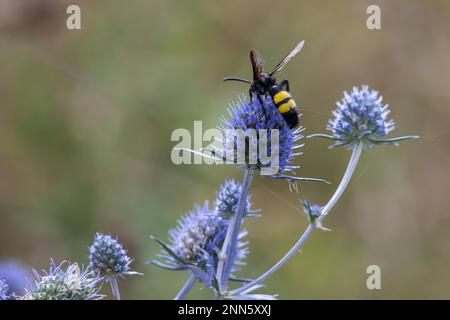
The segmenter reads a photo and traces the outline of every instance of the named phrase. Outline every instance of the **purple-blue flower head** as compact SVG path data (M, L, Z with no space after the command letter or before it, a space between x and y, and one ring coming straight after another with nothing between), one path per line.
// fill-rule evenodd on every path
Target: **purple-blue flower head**
M36 278L34 287L27 292L23 299L28 300L98 300L103 298L103 295L99 294L100 288L100 278L96 276L87 268L79 267L76 263L72 264L65 261L58 265L51 261L51 265L49 271L43 270L41 275L34 270Z
M152 263L161 267L172 270L191 270L197 277L201 281L210 287L212 278L215 274L219 258L219 253L222 247L228 227L228 220L218 215L209 209L207 201L203 206L195 206L193 210L182 216L178 223L177 227L169 231L169 243L165 244L160 240L155 238L163 247L159 256L164 262L152 261ZM242 260L247 256L248 252L247 243L239 241L238 247L238 251L234 260L234 266L233 271L237 271L239 265L244 264ZM246 230L239 235L241 240L246 234Z
M322 212L322 208L320 205L314 204L310 204L306 199L304 200L303 201L304 207L304 211L308 218L309 222L314 224L319 217L321 216Z
M351 148L358 144L362 143L366 148L370 147L374 144L395 144L400 141L408 139L418 138L418 136L406 136L391 138L385 138L389 133L395 129L394 120L387 118L390 112L388 104L383 104L383 97L376 91L371 89L366 85L359 87L354 87L350 93L344 91L344 97L336 103L337 108L332 113L334 117L328 121L327 129L331 131L333 135L321 134L313 134L308 137L321 137L333 140L336 143L331 147L344 146Z
M0 262L0 279L4 279L8 285L9 289L8 295L11 297L21 296L26 293L25 289L30 283L29 281L32 277L31 273L21 264L15 261L10 260Z
M377 140L385 136L395 128L394 121L387 118L390 111L388 105L382 103L383 97L376 91L370 89L366 84L360 88L354 87L351 93L344 92L344 96L341 100L337 102L337 109L333 111L334 118L329 121L327 129L333 132L333 136L341 143L350 146L362 140L368 147L371 143L371 140Z
M300 133L303 129L300 127L296 129L290 129L288 125L274 104L272 98L266 96L262 104L258 97L253 96L250 102L245 96L239 99L236 103L230 104L228 111L231 117L230 119L221 118L221 129L225 134L226 138L223 142L223 149L214 150L215 154L232 160L239 165L243 165L249 168L258 170L270 167L274 164L265 159L265 150L260 150L263 145L266 149L267 156L278 155L278 172L281 173L292 171L297 167L292 164L293 157L302 153L295 153L295 149L301 147L296 142L303 137ZM242 132L246 139L228 139L227 135L227 131L231 131ZM242 157L246 160L241 164L237 155L242 149L246 154ZM275 138L278 133L278 142ZM261 130L267 130L264 134Z
M97 233L92 244L89 249L89 254L90 266L93 272L106 279L114 278L118 276L123 277L127 275L136 274L138 273L130 271L130 263L134 260L127 256L127 252L120 243L109 235L105 235L101 233Z
M229 179L224 182L220 187L216 194L215 207L215 211L220 215L228 216L235 213L237 208L242 188L241 183L237 182L233 179ZM250 197L248 196L246 200L246 209L244 214L250 212L251 203L250 202Z
M1 278L0 279L0 300L9 300L9 287L5 279Z

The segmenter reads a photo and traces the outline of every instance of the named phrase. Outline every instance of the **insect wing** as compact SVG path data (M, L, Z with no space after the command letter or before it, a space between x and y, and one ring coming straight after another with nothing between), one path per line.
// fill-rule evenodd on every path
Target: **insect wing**
M277 72L281 71L281 70L294 56L300 52L303 47L304 43L304 41L302 41L296 45L287 55L287 56L282 59L274 68L270 75L271 76Z
M263 71L263 66L262 68L263 61L261 55L255 50L253 48L250 52L250 57L252 65L253 71L253 78L255 81L258 77Z

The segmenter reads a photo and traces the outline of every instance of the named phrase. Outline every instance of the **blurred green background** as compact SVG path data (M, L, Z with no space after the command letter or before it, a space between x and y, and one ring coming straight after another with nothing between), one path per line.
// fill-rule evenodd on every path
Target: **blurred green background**
M241 178L241 172L233 166L175 165L171 163L171 132L177 128L193 129L193 120L203 120L204 128L217 126L219 116L226 113L226 104L248 89L240 83L222 83L222 77L230 75L250 76L249 50L256 47L263 55L269 69L299 40L306 39L304 50L279 75L290 80L292 92L303 114L302 121L306 134L324 132L330 113L343 91L365 83L380 91L391 108L397 127L393 135L420 134L423 139L402 143L400 147L380 146L365 153L346 194L325 223L332 233L316 232L298 255L268 280L264 292L280 294L281 299L340 298L450 298L450 151L449 147L450 89L450 1L436 1L234 1L118 1L0 0L0 260L14 259L29 267L48 268L50 257L87 263L87 248L97 230L118 236L135 259L133 269L145 273L120 282L123 297L137 299L171 299L184 282L187 274L165 271L144 263L155 257L160 248L148 238L151 234L165 239L179 216L198 202L214 199L216 189L227 177ZM254 208L263 209L263 218L247 220L251 254L243 276L254 277L267 269L289 249L307 225L295 193L290 192L286 183L257 177L251 191ZM328 141L309 140L296 162L302 166L297 175L330 179L334 185L301 184L300 196L323 204L332 193L345 168L350 153L344 149L327 150ZM82 12L82 30L66 30L66 5L79 4ZM366 289L366 268L373 263L382 269L382 290ZM367 5L381 5L382 30L371 31L366 28ZM210 298L208 290L197 288L189 298Z

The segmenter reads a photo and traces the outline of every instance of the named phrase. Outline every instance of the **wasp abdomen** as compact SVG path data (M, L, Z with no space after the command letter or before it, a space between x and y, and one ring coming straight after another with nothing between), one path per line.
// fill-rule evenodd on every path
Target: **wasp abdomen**
M269 90L275 105L291 129L297 126L299 122L298 117L298 113L296 109L296 104L289 92L278 87L276 87Z
M279 112L283 114L296 107L296 104L289 92L285 91L286 90L282 90L273 95L274 104L275 104Z

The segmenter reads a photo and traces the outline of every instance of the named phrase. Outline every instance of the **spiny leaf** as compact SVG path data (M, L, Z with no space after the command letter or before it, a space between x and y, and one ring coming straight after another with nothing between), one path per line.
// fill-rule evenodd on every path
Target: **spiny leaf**
M323 183L330 184L332 183L328 181L323 179L317 178L310 178L300 177L285 175L277 174L279 175L268 176L269 178L276 179L281 179L295 181L314 182L318 182Z
M342 139L332 136L333 135L323 134L313 134L306 137L307 138L314 138L316 137L323 138L335 141L339 141Z
M183 267L171 266L172 265L165 264L157 260L148 260L150 261L145 261L146 264L151 264L159 267L164 269L176 271L180 270L184 270L187 268Z
M367 138L367 140L375 144L396 144L396 142L397 142L410 139L416 139L421 138L418 136L404 136L395 138L387 139L375 139Z
M181 263L185 265L193 265L193 264L188 262L181 258L175 253L161 240L153 236L150 237L150 238L160 244L166 252L176 260Z

